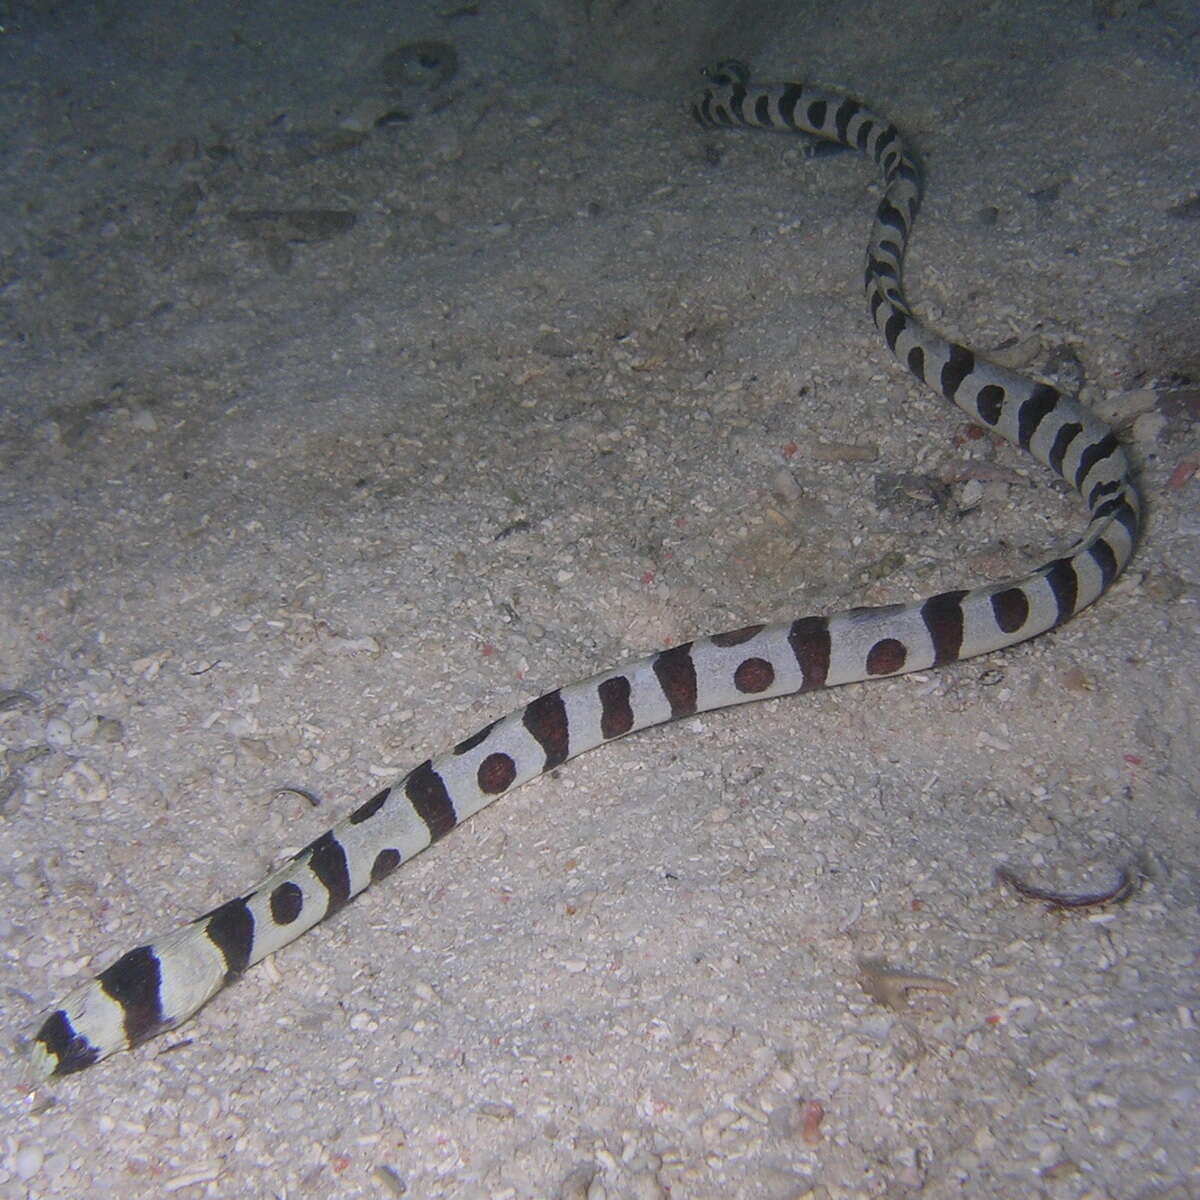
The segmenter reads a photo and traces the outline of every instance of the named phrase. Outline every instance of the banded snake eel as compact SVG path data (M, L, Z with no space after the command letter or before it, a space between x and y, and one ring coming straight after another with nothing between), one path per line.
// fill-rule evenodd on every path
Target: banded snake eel
M29 1052L41 1074L66 1076L178 1025L252 965L289 943L501 795L605 742L667 721L732 705L925 669L1002 649L1060 626L1108 590L1135 550L1140 506L1124 452L1112 430L1054 387L1024 377L934 333L910 309L902 289L902 262L923 189L919 164L894 125L847 95L790 83L754 87L743 64L725 61L712 69L692 112L703 127L762 129L804 134L859 150L878 166L884 182L867 249L864 282L870 314L892 353L910 373L986 429L1018 445L1073 486L1089 510L1087 529L1069 550L1018 579L935 595L919 602L850 610L704 636L547 693L423 763L306 846L263 882L163 938L130 951L72 993L43 1021Z

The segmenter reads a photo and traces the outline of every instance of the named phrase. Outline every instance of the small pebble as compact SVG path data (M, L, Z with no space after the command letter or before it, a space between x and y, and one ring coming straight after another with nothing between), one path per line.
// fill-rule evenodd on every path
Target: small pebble
M389 1196L400 1197L406 1195L408 1191L407 1185L404 1180L395 1169L384 1163L376 1167L372 1173L372 1177L384 1190Z
M977 479L969 479L963 484L960 500L962 507L967 508L973 507L981 501L983 494L983 484Z
M500 1102L486 1101L479 1105L478 1110L481 1114L497 1120L512 1120L517 1113L512 1105Z
M70 724L61 717L52 717L46 723L44 735L47 744L58 749L62 749L71 745L74 740L73 734Z
M31 1179L41 1170L45 1155L39 1146L26 1146L19 1149L13 1157L14 1170L20 1179L27 1181Z
M1146 444L1157 442L1165 429L1167 421L1165 416L1161 412L1154 411L1144 413L1137 417L1133 424L1132 430L1134 439L1137 443Z

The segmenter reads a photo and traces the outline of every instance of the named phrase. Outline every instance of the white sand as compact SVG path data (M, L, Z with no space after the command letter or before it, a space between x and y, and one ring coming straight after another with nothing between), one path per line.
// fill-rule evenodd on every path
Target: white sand
M1197 643L1197 384L1200 373L1200 22L1193 4L889 3L619 6L169 3L13 6L0 39L0 454L0 687L28 692L1 715L3 1027L28 1035L43 1008L116 955L236 894L404 769L538 692L644 651L749 621L910 598L1022 571L1082 527L1077 503L1018 451L964 438L964 420L905 378L870 325L858 284L876 181L853 155L810 162L787 140L702 134L680 102L712 52L751 57L765 77L804 73L867 97L916 136L930 180L908 274L913 301L942 330L1074 386L1117 421L1141 469L1150 529L1126 581L1066 629L1017 650L931 674L705 716L609 746L512 795L229 990L183 1029L71 1079L32 1089L18 1055L6 1059L0 1197L154 1197L758 1198L928 1196L1181 1199L1200 1189ZM336 132L387 110L375 67L383 51L419 36L454 42L461 68L439 102L352 145ZM356 227L319 245L245 240L225 216L261 207L353 210ZM1119 907L1055 914L992 883L1002 861L1049 885L1087 891L1133 863L1140 889ZM860 956L957 982L896 1013L864 995L855 977Z

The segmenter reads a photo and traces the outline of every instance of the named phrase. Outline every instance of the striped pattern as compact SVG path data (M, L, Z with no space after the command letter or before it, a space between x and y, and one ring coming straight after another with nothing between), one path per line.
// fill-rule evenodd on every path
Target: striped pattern
M181 1023L252 964L285 945L498 797L573 757L615 738L674 719L722 707L936 666L1015 644L1061 624L1103 594L1132 555L1138 527L1138 504L1123 452L1109 429L1051 386L1023 378L934 333L914 316L901 291L902 260L921 196L921 171L895 127L851 98L792 84L753 88L742 65L725 62L714 69L693 113L703 126L756 128L809 134L858 149L878 164L886 188L875 214L866 258L865 290L872 317L894 355L915 377L959 407L973 420L1025 449L1078 490L1091 516L1087 529L1070 551L1017 580L936 595L919 603L853 610L703 637L543 695L416 768L311 843L265 882L157 942L134 949L73 993L45 1020L32 1045L35 1064L46 1075L72 1073Z

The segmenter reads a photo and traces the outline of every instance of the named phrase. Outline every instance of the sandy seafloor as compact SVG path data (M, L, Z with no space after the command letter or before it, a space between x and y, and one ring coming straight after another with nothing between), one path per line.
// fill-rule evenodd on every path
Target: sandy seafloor
M545 689L704 631L921 595L1018 573L1069 542L1082 523L1074 497L1017 451L980 438L890 361L858 290L876 179L853 154L812 160L791 140L703 134L683 112L702 63L729 54L867 96L913 134L930 188L908 268L913 302L941 329L1075 389L1116 423L1137 462L1150 519L1128 576L1093 611L1026 647L938 672L702 716L607 746L510 796L225 992L187 1026L71 1079L33 1086L17 1051L4 1058L0 1196L618 1198L1030 1197L1161 1200L1200 1196L1198 457L1200 330L1200 13L1192 3L701 3L8 4L0 22L0 685L2 938L6 1048L73 984L124 951L240 892L400 772ZM1139 885L1124 904L1063 914L995 884L1002 861L1049 887L1100 890L1126 865ZM857 962L868 957L956 983L893 1011L862 991ZM380 57L415 38L453 43L459 69L386 89ZM249 218L262 209L348 211L356 221Z

